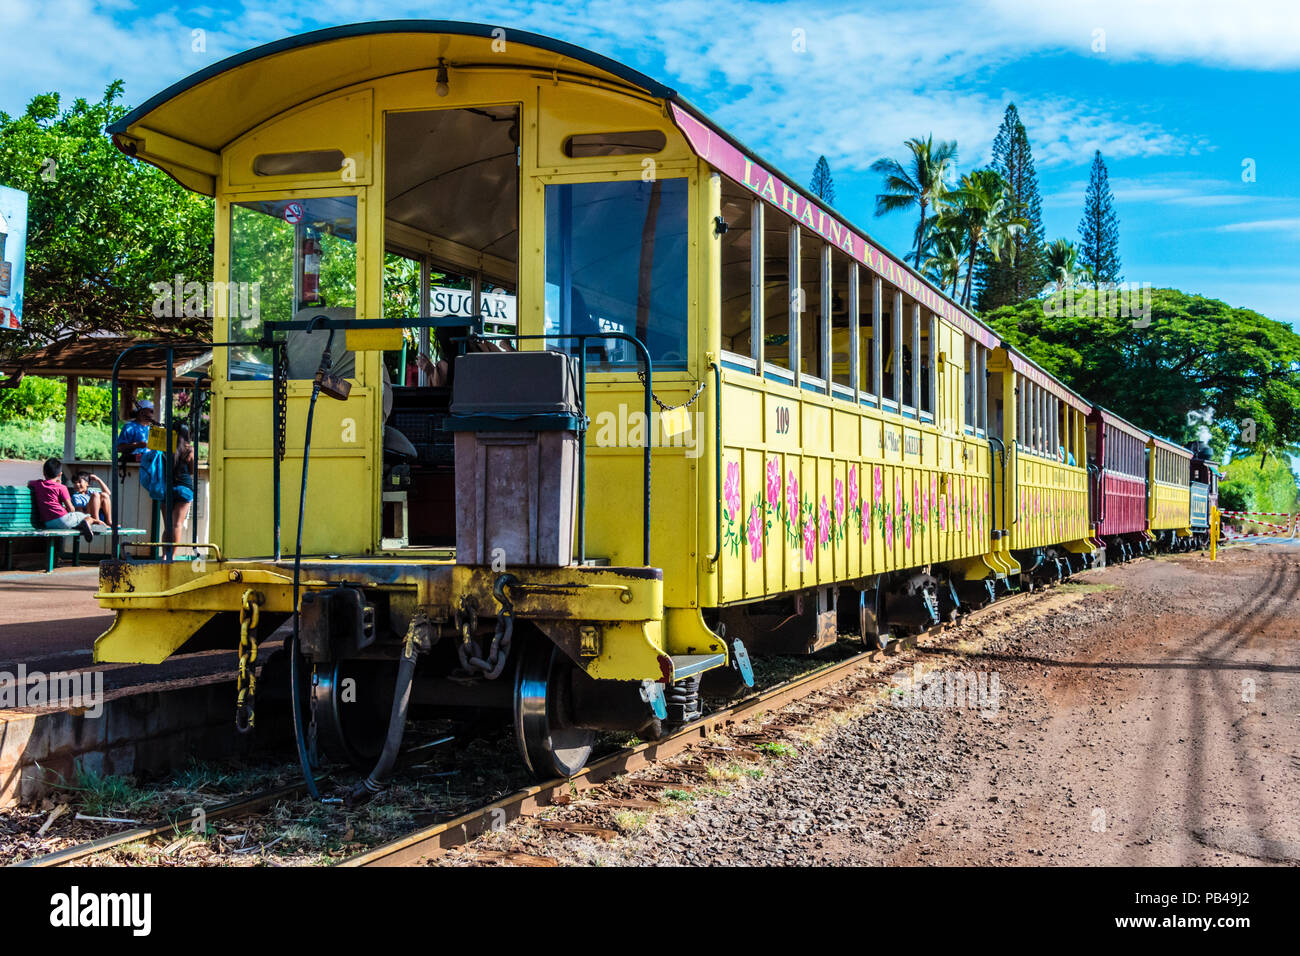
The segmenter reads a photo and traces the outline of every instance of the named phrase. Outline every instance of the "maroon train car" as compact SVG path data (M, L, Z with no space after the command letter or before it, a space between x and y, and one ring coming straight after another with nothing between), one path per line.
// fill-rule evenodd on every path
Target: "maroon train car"
M1091 521L1097 535L1105 543L1107 562L1122 561L1151 549L1148 533L1146 476L1147 432L1099 406L1094 406L1087 420L1087 444L1089 461Z

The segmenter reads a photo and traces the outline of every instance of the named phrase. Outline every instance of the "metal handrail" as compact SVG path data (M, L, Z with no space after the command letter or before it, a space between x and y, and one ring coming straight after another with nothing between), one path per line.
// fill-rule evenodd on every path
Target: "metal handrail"
M580 402L582 414L586 418L586 340L591 339L618 339L629 342L636 348L645 367L644 392L644 410L646 431L643 461L643 564L650 567L651 491L651 408L653 363L647 347L636 337L626 333L604 331L587 333L547 333L535 334L485 333L474 336L482 340L577 340L579 349L580 385ZM585 427L579 436L579 527L580 559L585 561L585 449Z

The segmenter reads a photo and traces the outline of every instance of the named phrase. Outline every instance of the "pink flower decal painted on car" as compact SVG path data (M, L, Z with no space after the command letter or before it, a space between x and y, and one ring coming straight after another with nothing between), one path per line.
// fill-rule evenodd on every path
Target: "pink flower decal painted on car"
M751 509L747 531L750 548L751 560L757 562L762 556L763 533L764 529L758 506L754 505Z
M943 532L947 530L947 494L940 494L938 501L938 505L940 528Z
M843 482L836 478L834 485L834 501L835 517L837 522L842 521L845 511L845 491Z
M766 502L773 509L779 507L781 500L782 484L778 459L774 458L768 461L766 472Z
M825 495L821 495L818 517L818 542L823 545L827 543L829 537L831 521L830 512Z
M816 538L816 532L814 516L810 510L806 518L803 535L804 551L805 560L812 561L815 556Z
M874 469L874 503L878 505L882 504L883 500L883 488L882 469L877 465Z
M733 520L738 516L741 508L741 501L739 467L738 462L728 462L726 476L724 480L723 491L724 503L728 513L728 517Z
M798 481L792 469L788 474L786 489L787 521L791 523L797 522L799 513L799 490Z
M859 498L859 491L856 465L851 465L848 476L848 499L853 505L857 505Z

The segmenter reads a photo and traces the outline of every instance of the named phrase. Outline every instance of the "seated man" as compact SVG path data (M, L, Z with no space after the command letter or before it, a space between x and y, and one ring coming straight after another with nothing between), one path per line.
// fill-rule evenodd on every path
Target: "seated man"
M79 529L81 534L88 542L93 540L95 526L105 524L84 513L73 510L71 499L67 488L59 479L62 467L59 459L49 458L43 464L44 479L35 479L28 482L28 486L31 491L37 519L41 526L48 529Z
M130 420L120 430L116 444L119 456L122 461L140 462L143 451L147 448L149 429L154 423L154 404L146 399L137 402Z
M106 523L112 523L110 490L101 478L87 471L78 471L74 477L71 498L74 507L96 519L102 519Z

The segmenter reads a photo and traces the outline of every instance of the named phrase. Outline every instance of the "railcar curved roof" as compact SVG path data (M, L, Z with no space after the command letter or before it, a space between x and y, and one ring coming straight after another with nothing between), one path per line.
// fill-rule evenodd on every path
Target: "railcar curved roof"
M255 127L296 106L326 94L381 77L431 69L443 57L451 68L474 66L510 66L548 73L578 74L676 105L761 167L778 176L805 199L883 251L865 232L715 123L671 87L606 56L548 36L489 24L441 20L405 19L358 23L322 29L274 41L219 61L166 88L107 128L117 146L129 155L136 155L131 138L153 132L211 157ZM913 278L954 313L983 332L994 347L1001 346L1013 355L1018 371L1026 366L1036 371L1035 381L1050 380L1057 395L1087 412L1090 403L1001 339L992 328L965 309L900 259L890 257L892 264ZM506 51L493 53L491 44L505 38ZM194 179L176 177L191 189ZM174 175L162 162L152 162ZM322 47L328 47L328 57L322 58Z

